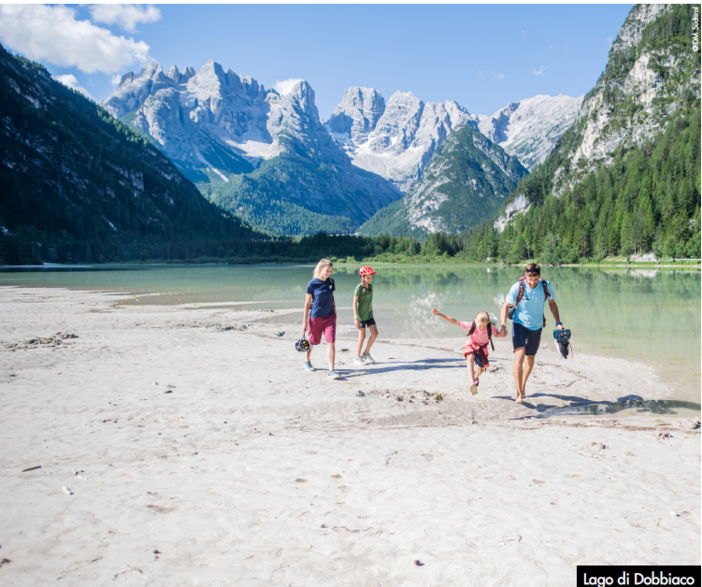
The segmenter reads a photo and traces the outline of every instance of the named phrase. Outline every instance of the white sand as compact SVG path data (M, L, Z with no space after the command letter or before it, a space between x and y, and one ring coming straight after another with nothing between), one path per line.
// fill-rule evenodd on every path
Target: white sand
M325 347L314 350L315 373L305 373L289 327L257 322L268 313L231 308L123 307L117 295L52 289L0 288L0 563L2 586L75 585L399 586L574 585L577 564L700 564L700 435L691 419L645 416L615 420L583 416L559 417L550 409L585 400L601 402L630 397L661 400L669 393L650 368L636 363L578 355L566 361L558 358L552 345L542 344L524 407L514 404L510 341L498 340L493 371L482 379L478 395L472 398L459 349L463 340L379 342L373 351L377 365L354 369L352 328L341 328L338 357L344 380L326 380ZM28 340L58 333L73 333L79 338L26 344ZM425 392L443 394L424 403Z

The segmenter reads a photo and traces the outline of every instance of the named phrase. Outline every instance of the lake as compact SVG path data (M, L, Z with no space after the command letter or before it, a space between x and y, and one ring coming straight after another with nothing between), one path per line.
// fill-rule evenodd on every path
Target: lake
M613 269L605 268L545 267L542 275L553 285L563 324L573 332L574 351L637 360L653 365L675 387L677 400L700 403L700 323L701 275L699 271ZM150 304L230 304L232 310L254 308L299 309L298 313L276 318L296 328L301 321L305 287L312 274L312 266L291 265L277 266L198 266L110 265L93 267L3 268L0 272L0 285L59 287L127 292L133 295L127 303ZM383 338L453 338L462 343L463 331L430 315L431 307L460 320L471 320L478 310L488 310L499 316L499 309L510 287L521 276L519 267L451 266L378 266L374 282L374 312ZM351 303L354 286L358 283L357 266L335 267L333 276L337 286L336 298L340 321L352 322ZM547 309L547 333L555 327L553 318ZM549 336L544 336L541 343L552 344Z

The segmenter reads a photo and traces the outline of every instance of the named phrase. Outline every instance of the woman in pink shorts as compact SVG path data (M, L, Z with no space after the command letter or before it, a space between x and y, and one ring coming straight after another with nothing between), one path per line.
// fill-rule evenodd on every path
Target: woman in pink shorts
M335 285L331 276L333 268L331 261L322 258L317 265L314 271L314 279L308 283L304 308L303 333L309 329L309 341L312 345L305 358L305 370L310 371L316 371L311 362L311 354L314 346L320 344L323 334L327 343L327 356L329 365L328 378L339 379L341 375L334 371L336 322L337 316L334 295Z

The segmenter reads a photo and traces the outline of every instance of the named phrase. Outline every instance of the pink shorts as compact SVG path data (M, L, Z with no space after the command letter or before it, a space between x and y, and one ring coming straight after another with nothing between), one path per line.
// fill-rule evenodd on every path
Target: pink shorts
M309 318L308 320L309 342L313 345L317 345L321 343L321 338L323 333L327 343L335 343L336 327L336 313L329 316L317 318Z

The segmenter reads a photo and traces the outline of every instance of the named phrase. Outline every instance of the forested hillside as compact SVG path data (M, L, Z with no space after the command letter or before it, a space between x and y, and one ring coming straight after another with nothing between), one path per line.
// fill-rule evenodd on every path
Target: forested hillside
M495 216L503 201L517 186L517 180L529 174L516 157L507 155L501 147L493 143L470 125L464 125L453 131L439 146L434 153L422 176L402 199L391 204L378 212L361 227L360 233L372 235L387 234L424 237L437 232L457 233Z
M537 257L545 262L560 262L652 251L665 257L700 256L700 53L692 51L691 35L692 5L657 6L641 5L633 8L611 50L606 70L584 100L579 120L563 135L545 162L520 182L511 197L503 205L497 223L486 223L461 238L461 248L475 259L491 257L514 260Z
M683 257L700 258L700 104L698 98L694 107L680 113L668 122L665 132L640 147L617 153L611 165L602 165L560 196L545 195L539 205L537 186L541 187L546 179L529 183L525 189L533 189L533 204L525 214L518 215L500 234L489 222L463 237L458 248L477 261L493 257L516 262L522 259L536 258L545 263L570 262L585 259L641 253L652 251L660 258Z
M0 249L0 263L73 262L120 261L147 258L189 258L204 255L236 255L242 241L264 236L254 232L239 219L209 203L157 148L112 117L102 108L78 93L53 80L44 67L8 52L0 46Z

